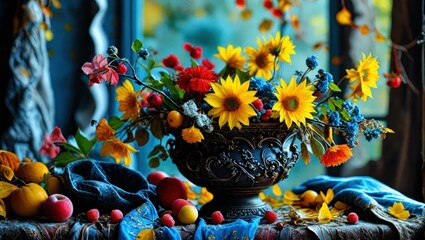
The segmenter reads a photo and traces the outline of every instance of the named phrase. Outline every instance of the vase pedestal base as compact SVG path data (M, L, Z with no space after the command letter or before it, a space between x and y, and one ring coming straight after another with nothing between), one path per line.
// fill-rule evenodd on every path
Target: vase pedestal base
M254 217L263 217L265 212L272 209L269 205L264 202L259 198L258 191L254 191L254 193L250 190L227 189L213 190L208 189L215 197L208 203L201 207L200 212L200 216L206 219L210 219L211 214L215 211L220 211L223 215L225 220L230 221L238 219L242 219L247 220Z

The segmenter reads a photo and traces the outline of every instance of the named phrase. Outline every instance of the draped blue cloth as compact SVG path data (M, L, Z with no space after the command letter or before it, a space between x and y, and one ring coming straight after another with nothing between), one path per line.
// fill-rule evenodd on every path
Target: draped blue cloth
M327 189L331 188L334 192L333 202L341 201L352 206L355 210L368 216L373 220L384 222L393 227L397 232L399 239L422 239L424 235L425 223L425 204L409 198L398 191L373 178L366 176L344 177L318 176L308 179L299 186L293 189L294 192L299 194L308 189L326 193ZM401 202L411 215L410 219L404 220L398 219L389 214L388 207L392 206L396 202ZM331 239L325 235L319 237L322 239Z

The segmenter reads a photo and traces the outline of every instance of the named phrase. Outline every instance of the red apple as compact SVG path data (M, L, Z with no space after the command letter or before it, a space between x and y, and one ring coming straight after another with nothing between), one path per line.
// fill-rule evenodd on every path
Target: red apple
M46 216L48 220L56 222L62 222L67 220L72 216L73 210L73 205L71 201L67 196L60 194L53 194L48 197L48 198L43 204L43 212L45 216Z
M156 186L160 181L166 177L170 177L169 176L167 173L160 171L154 171L149 174L148 173L147 180L148 182Z
M157 184L156 189L157 194L159 203L163 208L167 209L171 209L172 203L177 199L183 199L187 200L187 189L185 185L182 180L179 179L174 177L166 177L163 179Z

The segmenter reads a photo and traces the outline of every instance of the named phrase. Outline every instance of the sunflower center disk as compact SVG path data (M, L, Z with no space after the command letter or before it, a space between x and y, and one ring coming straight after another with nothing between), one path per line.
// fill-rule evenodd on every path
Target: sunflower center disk
M283 100L283 104L285 109L289 111L296 111L298 109L299 103L299 99L295 96L290 96L292 97L288 97Z
M227 111L234 111L238 109L239 109L240 103L238 98L234 97L230 97L228 98L227 98L225 103L224 105Z

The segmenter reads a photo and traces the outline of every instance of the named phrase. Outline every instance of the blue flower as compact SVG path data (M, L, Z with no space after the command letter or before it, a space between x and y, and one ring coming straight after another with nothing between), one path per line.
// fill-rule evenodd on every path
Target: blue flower
M320 92L325 93L327 92L329 87L329 83L333 82L333 76L329 73L325 71L322 69L321 69L317 72L319 73L315 76L319 79L318 80L316 84L316 87Z
M354 120L350 120L352 121L345 122L345 138L347 141L348 145L352 148L356 145L356 139L358 132L359 124Z
M372 139L376 139L380 137L381 133L381 129L377 127L373 127L375 128L366 128L364 131L364 135L367 141L371 141Z
M306 60L306 64L309 69L314 69L318 66L319 62L317 61L319 61L317 56L315 55L313 55L309 57Z
M340 116L340 113L336 111L330 111L328 115L328 120L330 125L335 126L341 126L342 124Z

